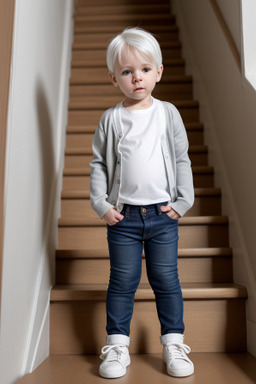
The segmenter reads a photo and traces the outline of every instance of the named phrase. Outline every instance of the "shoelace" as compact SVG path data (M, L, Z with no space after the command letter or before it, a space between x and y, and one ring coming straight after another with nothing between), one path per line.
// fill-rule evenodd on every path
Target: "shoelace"
M191 349L188 345L179 343L168 343L170 344L166 344L166 348L169 354L169 356L171 361L174 359L182 359L187 361L190 362L190 361L186 355L187 353L188 355L191 351Z
M107 345L102 348L100 357L102 360L113 361L119 361L121 357L121 355L125 353L126 348L127 347L119 344L115 344L117 345Z

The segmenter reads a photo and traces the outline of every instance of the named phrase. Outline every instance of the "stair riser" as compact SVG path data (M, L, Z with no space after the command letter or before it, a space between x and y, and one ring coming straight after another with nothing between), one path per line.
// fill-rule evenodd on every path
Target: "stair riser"
M84 133L86 134L67 134L66 139L66 148L76 148L87 147L87 148L92 146L92 142L93 140L94 134L88 134ZM204 140L203 135L203 131L194 131L191 130L187 131L188 140L190 145L202 145Z
M76 10L76 14L81 15L79 16L86 15L97 16L99 13L110 16L116 14L152 14L161 12L162 13L170 13L170 6L168 3L164 4L148 4L146 8L145 5L137 4L128 4L130 5L122 4L116 4L115 6L111 6L108 1L107 6L103 3L101 7L97 6L96 7L92 4L91 6L85 5L80 5Z
M97 125L103 112L105 111L101 110L86 111L76 110L70 110L68 116L69 116L68 120L68 124L71 125ZM182 117L184 122L190 122L190 123L199 121L199 114L198 107L189 107L185 108L179 108L179 111Z
M208 187L214 187L214 178L213 174L196 174L198 175L194 175L193 180L194 186L195 188Z
M77 134L67 134L66 139L66 148L72 148L91 147L94 135L95 134L79 133ZM187 134L189 143L191 145L203 145L204 139L203 131L197 130L199 131L193 130L187 130Z
M120 25L116 23L113 25L114 24L105 25L101 25L97 24L97 25L91 23L89 24L84 24L76 22L74 26L74 33L76 34L87 33L110 33L117 34L121 32L125 27L123 27L123 23ZM167 32L172 33L172 29L174 25L169 24L157 25L151 25L146 22L143 23L143 28L147 30L153 34L157 34L161 32Z
M232 258L179 258L179 271L180 281L183 283L211 283L232 282ZM56 284L83 284L108 283L109 277L109 259L76 259L72 260L58 259L56 266ZM142 261L142 274L141 283L148 283L146 272L145 258Z
M89 218L96 217L96 213L91 209L90 201L85 199L83 200L67 199L63 199L61 203L61 217L64 218ZM221 197L216 197L210 196L208 197L196 197L193 207L189 210L185 216L217 216L221 215Z
M72 156L66 155L65 158L65 168L80 168L89 167L90 163L92 160L92 156L88 155L70 155ZM207 165L208 161L208 158L207 153L191 153L189 155L192 165L196 166L199 165Z
M179 232L179 248L187 248L228 247L228 225L219 225L213 224L211 225L180 225ZM106 236L106 227L59 227L59 249L93 249L97 246L100 249L106 249L107 245Z
M179 82L181 83L169 83L171 84L159 83L153 92L153 96L162 100L192 100L192 83L188 82L188 83ZM92 94L100 99L104 95L111 94L111 99L114 95L119 100L123 98L121 91L110 83L108 84L95 86L85 85L87 86L79 85L74 85L70 86L70 102L72 103L80 97L91 97Z
M184 300L184 318L186 343L192 347L193 352L212 352L243 351L246 347L245 314L245 300L239 299L237 300ZM105 301L77 301L75 302L59 302L51 304L51 344L50 348L51 354L99 354L102 347L105 343L105 317ZM130 349L131 353L161 353L162 348L159 341L160 328L154 301L135 301L134 312L131 327L131 344Z
M90 184L90 180L89 176L65 176L63 179L63 190L71 190L89 191ZM203 174L196 174L193 179L195 188L208 187L213 187L214 184L213 175Z
M80 26L82 23L90 25L96 23L102 26L106 26L112 25L119 26L121 31L129 26L130 27L137 27L138 25L143 28L145 28L145 25L152 25L156 26L160 24L165 25L175 25L175 17L171 15L157 12L154 15L150 14L146 14L142 15L138 14L118 15L111 15L111 17L105 15L99 14L93 16L89 15L75 15L74 18L75 24Z
M70 84L111 84L107 68L89 68L83 67L85 68L73 68L71 72ZM166 77L175 76L180 76L184 75L185 71L184 65L173 65L165 68L162 80L163 82L167 80Z

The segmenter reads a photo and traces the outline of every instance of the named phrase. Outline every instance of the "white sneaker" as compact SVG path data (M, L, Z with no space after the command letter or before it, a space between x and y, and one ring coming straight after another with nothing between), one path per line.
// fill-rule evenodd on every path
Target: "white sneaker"
M184 336L181 334L167 334L161 337L161 342L163 345L163 359L167 366L167 372L170 376L179 377L184 377L192 375L194 372L194 366L191 360L187 356L191 351L190 347L184 344Z
M129 366L131 362L128 349L130 338L124 335L111 335L107 337L107 344L102 348L100 357L103 361L100 366L99 371L100 376L107 378L116 378L121 377L125 375L127 366Z

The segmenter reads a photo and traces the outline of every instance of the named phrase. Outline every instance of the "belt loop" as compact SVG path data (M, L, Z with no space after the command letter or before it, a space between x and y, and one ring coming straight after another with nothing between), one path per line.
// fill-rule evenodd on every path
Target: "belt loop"
M124 205L125 209L125 215L128 219L130 216L130 206L126 204Z
M161 203L157 203L156 205L156 209L157 215L161 215L162 213L161 209L160 208L162 204Z

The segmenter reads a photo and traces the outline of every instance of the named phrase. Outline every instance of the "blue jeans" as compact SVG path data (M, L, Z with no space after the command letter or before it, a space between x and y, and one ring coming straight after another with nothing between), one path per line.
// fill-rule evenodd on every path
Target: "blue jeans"
M157 310L161 326L161 335L172 333L184 333L183 312L183 299L179 281L177 264L178 246L178 220L172 219L165 213L161 212L160 206L167 203L160 203L152 205L140 206L125 205L122 213L125 218L114 226L108 226L108 241L111 270L106 302L107 316L107 335L120 334L130 336L130 324L133 312L134 297L141 278L143 245L145 255L148 279L155 295Z

